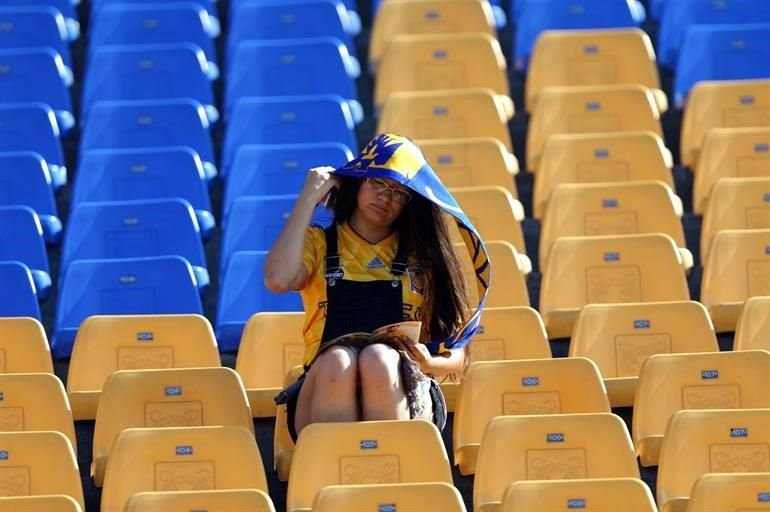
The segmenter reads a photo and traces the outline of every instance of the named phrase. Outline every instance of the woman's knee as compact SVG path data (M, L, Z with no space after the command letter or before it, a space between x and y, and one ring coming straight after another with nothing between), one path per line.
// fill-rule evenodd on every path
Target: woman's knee
M333 381L347 378L351 379L355 379L357 375L357 358L355 353L350 349L343 347L332 347L320 355L313 364L311 370L320 381Z
M375 344L368 346L361 351L358 360L358 366L361 377L363 383L370 382L374 382L393 385L397 383L398 377L398 365L400 356L397 351L384 344Z

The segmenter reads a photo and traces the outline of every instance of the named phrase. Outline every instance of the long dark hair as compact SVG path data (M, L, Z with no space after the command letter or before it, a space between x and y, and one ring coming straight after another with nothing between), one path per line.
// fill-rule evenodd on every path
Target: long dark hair
M431 314L429 321L423 320L429 329L430 336L432 340L444 339L455 333L466 323L469 312L468 298L461 264L454 250L445 214L438 206L413 191L411 200L394 223L393 227L399 234L399 243L404 244L408 254L414 257L425 274L427 284L426 303ZM334 223L341 223L350 219L357 206L357 196L363 180L355 178L342 177L342 183L334 208Z

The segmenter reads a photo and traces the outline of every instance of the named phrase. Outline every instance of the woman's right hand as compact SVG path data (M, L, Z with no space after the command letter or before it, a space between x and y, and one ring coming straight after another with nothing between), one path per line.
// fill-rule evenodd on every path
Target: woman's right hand
M315 205L321 202L333 188L337 188L341 185L340 178L333 175L334 168L329 166L312 168L308 171L305 183L301 192L300 197Z

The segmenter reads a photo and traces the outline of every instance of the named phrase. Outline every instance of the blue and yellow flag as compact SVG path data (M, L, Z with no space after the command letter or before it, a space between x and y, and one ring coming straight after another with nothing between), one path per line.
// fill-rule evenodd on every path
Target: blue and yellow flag
M489 287L491 269L486 249L479 234L453 197L441 182L417 145L408 138L394 134L380 134L370 141L357 157L334 171L338 175L360 178L376 177L391 179L429 200L454 217L474 265L480 302L466 325L448 339L431 341L427 346L432 353L440 352L443 348L458 348L468 344L479 326L481 314Z

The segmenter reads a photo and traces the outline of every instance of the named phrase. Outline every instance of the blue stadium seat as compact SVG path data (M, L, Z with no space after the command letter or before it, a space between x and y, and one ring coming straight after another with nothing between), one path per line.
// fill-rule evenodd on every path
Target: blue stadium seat
M219 114L214 104L211 70L205 55L199 47L190 43L173 43L169 44L129 46L120 45L95 48L90 52L82 100L81 117L87 122L88 113L94 102L106 100L151 100L188 98L198 101L204 106L209 121L213 123L218 120Z
M0 103L11 103L40 102L46 104L55 112L59 126L65 134L74 127L75 123L67 82L67 69L58 53L49 48L26 48L20 49L0 50L0 67L3 71L0 75Z
M498 29L505 27L507 23L507 16L505 11L501 5L501 0L489 0L494 14L495 24ZM372 13L376 13L383 0L372 0ZM514 9L520 3L525 0L510 0Z
M30 269L38 296L41 300L46 298L50 290L51 280L47 254L41 225L37 216L30 207L20 206L0 206L0 261L19 261L23 263Z
M203 163L207 180L213 179L217 173L208 119L201 104L193 100L175 100L99 102L94 105L85 125L80 147L81 156L91 149L156 148L160 147L183 146L189 147L199 155Z
M671 3L671 0L650 0L650 11L651 17L657 20L661 20L664 14L668 4Z
M0 261L0 317L32 317L40 320L41 316L33 278L29 268L21 262L15 261Z
M62 275L66 274L69 266L76 260L153 257L157 256L176 255L184 257L192 266L198 286L203 291L209 283L209 276L197 221L191 206L187 201L177 198L148 200L87 203L81 203L75 207L69 221L63 245L61 260Z
M352 34L358 34L361 29L361 19L357 11L356 4L356 0L341 0L342 3L347 10L349 27ZM233 15L236 15L241 5L248 4L260 4L275 3L279 0L233 0L230 2L231 10L231 28L233 21ZM286 3L293 1L289 0Z
M199 4L192 3L146 4L136 4L121 3L104 5L96 15L91 17L92 25L89 35L89 46L92 49L100 46L111 45L165 44L170 43L191 43L200 47L204 52L215 76L219 74L215 49L211 34L211 19L205 9Z
M73 80L72 69L72 60L66 22L61 13L52 7L44 5L21 6L20 5L0 7L0 48L8 49L15 48L49 47L60 55L67 70L68 77L65 81L71 84Z
M225 111L229 115L234 104L242 97L285 96L295 96L329 94L341 96L348 101L354 121L359 124L363 119L363 109L358 100L355 80L360 74L360 65L356 58L350 56L342 42L334 38L308 38L306 39L257 41L245 41L239 44L228 67L225 100Z
M542 31L560 29L589 29L635 27L641 22L633 17L640 7L636 0L515 0L516 5L520 4L514 47L515 67L516 71L526 71L531 53L537 38Z
M251 145L243 146L237 151L231 172L227 178L222 209L225 218L232 204L238 197L249 196L299 194L305 181L308 169L321 166L338 167L353 158L351 150L340 143L318 143L314 144L296 144L269 146Z
M137 258L102 260L80 260L72 262L63 277L59 293L54 332L51 344L52 354L57 358L69 357L76 334L82 321L93 315L160 314L202 314L201 301L193 271L188 261L179 256L163 256L152 258Z
M162 2L158 0L91 0L91 12L90 16L92 21L97 16L104 7L116 4L132 4L134 5L151 4L155 5L165 3L173 3L178 5L183 3L188 4L194 4L202 7L207 11L211 24L207 27L210 31L210 37L218 37L220 34L220 23L217 6L217 0L183 0L171 2Z
M661 20L658 35L657 54L658 62L663 66L672 70L676 67L680 50L689 27L693 25L764 23L770 22L770 3L765 0L733 0L725 1L703 0L676 0L668 4Z
M48 165L53 185L57 189L67 183L67 171L60 139L60 134L57 120L53 110L45 104L39 103L24 103L0 104L0 152L34 151L40 154L45 160Z
M338 96L320 96L259 98L243 98L235 104L229 121L225 139L222 160L222 169L228 169L237 150L240 146L248 144L282 144L328 142L338 142L351 148L356 147L355 124L347 102Z
M718 25L695 25L688 30L679 59L675 77L674 94L677 107L683 107L689 92L696 82L707 80L734 80L764 78L770 78L770 23L766 24Z
M220 352L237 351L244 327L250 316L257 312L268 311L272 312L301 311L303 307L299 293L291 292L284 294L275 294L264 288L264 267L267 251L240 251L231 256L219 295L216 322L216 335Z
M47 243L54 244L58 243L61 237L62 225L58 215L48 166L40 154L28 151L18 152L0 152L0 206L13 205L22 205L30 207L37 215L42 226L44 237Z
M178 197L188 201L195 210L200 229L205 240L215 226L215 220L212 213L204 168L199 156L190 147L161 147L159 148L99 150L88 151L81 157L71 201L73 207L82 202L120 201L131 200L158 199Z
M70 0L7 0L5 4L17 6L49 6L59 11L64 17L67 29L68 39L71 41L78 39L80 34L80 27L75 6L77 2Z

